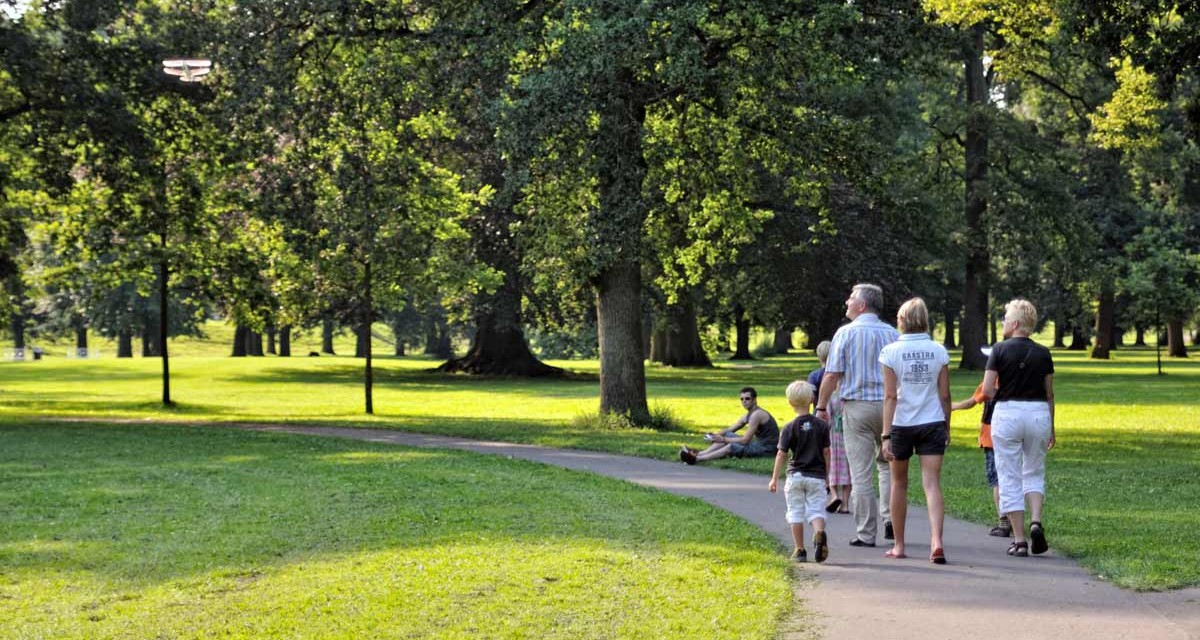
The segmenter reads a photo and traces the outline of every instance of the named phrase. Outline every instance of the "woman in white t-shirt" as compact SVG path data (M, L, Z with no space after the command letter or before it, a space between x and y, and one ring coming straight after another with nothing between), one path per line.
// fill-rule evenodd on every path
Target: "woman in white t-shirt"
M922 298L913 298L903 304L898 312L897 325L901 335L898 341L888 345L880 352L879 360L883 368L884 390L882 435L884 456L890 463L892 485L890 504L895 537L894 547L884 555L890 558L905 558L905 526L909 460L914 452L919 456L931 528L931 563L946 564L942 541L944 506L940 478L943 457L949 441L950 398L948 365L949 357L946 348L930 339L928 311Z

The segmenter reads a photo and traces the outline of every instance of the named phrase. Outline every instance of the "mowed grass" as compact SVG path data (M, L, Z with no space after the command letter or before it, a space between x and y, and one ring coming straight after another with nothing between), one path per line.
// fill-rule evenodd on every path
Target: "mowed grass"
M597 430L576 419L597 409L596 361L555 362L577 373L574 380L476 379L427 373L438 362L422 358L378 359L375 417L362 415L361 361L346 357L246 358L183 355L173 361L173 396L180 406L164 411L159 404L157 359L70 361L58 359L0 365L0 414L15 418L77 416L155 420L289 422L365 426L599 450L672 460L681 443L700 444L699 433L730 424L738 415L737 390L747 384L758 387L761 404L783 421L789 417L782 391L791 380L803 377L817 365L812 355L794 354L746 363L721 362L712 370L681 370L652 366L646 370L651 404L669 410L683 425L681 433L639 429ZM1123 586L1139 589L1167 589L1200 584L1200 482L1200 364L1193 359L1164 361L1166 376L1156 376L1153 350L1116 351L1111 362L1090 361L1083 352L1056 351L1059 447L1049 455L1047 525L1054 549L1074 556L1097 575ZM954 414L953 447L946 459L945 484L950 512L983 523L995 518L982 471L982 454L975 446L979 409ZM951 370L955 400L968 396L980 379L980 373ZM769 459L722 461L719 465L768 474Z
M680 637L771 638L791 604L788 563L775 540L742 520L698 502L607 479L499 457L320 438L172 426L80 424L0 425L0 638L14 638L651 638ZM755 606L728 606L731 593Z

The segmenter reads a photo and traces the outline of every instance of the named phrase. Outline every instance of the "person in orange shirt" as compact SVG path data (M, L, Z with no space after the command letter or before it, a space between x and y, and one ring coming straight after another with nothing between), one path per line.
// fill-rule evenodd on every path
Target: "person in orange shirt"
M991 434L991 419L995 404L994 400L989 400L984 393L982 382L976 389L971 397L952 404L952 411L971 409L978 404L983 404L983 413L981 420L979 438L979 447L984 450L985 458L985 472L987 480L992 489L993 500L999 515L998 524L989 531L989 536L1008 537L1012 535L1012 528L1006 516L999 510L999 495L998 476L995 464L995 458ZM989 353L991 349L983 348L985 355Z

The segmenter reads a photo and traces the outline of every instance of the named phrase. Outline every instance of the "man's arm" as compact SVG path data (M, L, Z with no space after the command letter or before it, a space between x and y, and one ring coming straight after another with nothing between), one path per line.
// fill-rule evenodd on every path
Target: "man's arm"
M722 442L728 443L749 444L753 439L758 427L766 421L766 412L759 408L750 414L745 431L738 436L732 438L722 437Z
M985 372L982 384L983 386L983 392L987 400L990 400L994 398L996 394L998 372L994 370L987 370Z

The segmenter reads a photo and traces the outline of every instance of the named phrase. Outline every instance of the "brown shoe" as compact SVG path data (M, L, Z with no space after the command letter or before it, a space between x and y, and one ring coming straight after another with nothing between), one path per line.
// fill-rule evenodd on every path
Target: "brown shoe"
M696 454L685 448L680 450L679 455L681 460L685 463L689 465L694 465L697 463L697 459Z

